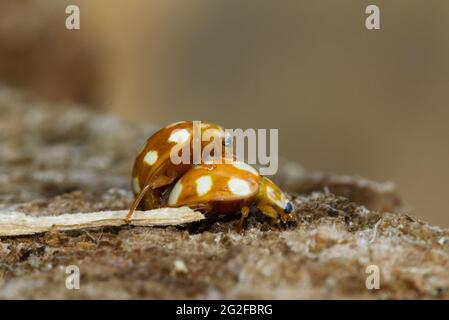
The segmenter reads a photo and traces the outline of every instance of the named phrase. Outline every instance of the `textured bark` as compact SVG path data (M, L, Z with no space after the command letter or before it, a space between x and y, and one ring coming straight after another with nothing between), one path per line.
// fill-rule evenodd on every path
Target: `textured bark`
M277 180L289 193L295 207L290 224L270 227L261 215L254 214L248 219L246 229L240 234L236 229L238 215L223 217L211 215L205 221L177 226L152 228L125 226L48 232L32 236L0 237L0 298L317 298L449 298L449 231L429 225L416 218L400 213L399 199L392 185L376 183L353 177L341 177L330 174L311 173L284 161ZM6 89L0 89L0 212L23 212L33 217L127 209L132 198L130 187L130 171L135 154L142 143L155 127L130 125L116 119L73 106L51 105ZM67 265L78 265L81 273L81 290L68 290L65 286ZM367 266L375 264L380 268L380 290L368 290L365 285Z
M135 211L129 222L124 221L129 210L109 211L101 211L89 213L77 213L65 214L54 216L45 216L33 217L20 212L0 211L0 236L17 236L30 235L52 231L58 231L81 230L95 228L121 226L128 224L134 226L159 226L180 225L203 220L204 216L199 212L194 211L186 206L181 208L162 208L145 211Z

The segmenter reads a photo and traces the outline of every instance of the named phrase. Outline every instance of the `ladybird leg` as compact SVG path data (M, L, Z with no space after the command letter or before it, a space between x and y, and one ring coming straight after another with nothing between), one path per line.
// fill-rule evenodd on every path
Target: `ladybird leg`
M132 216L146 193L150 188L149 184L148 186L147 184L139 193L135 199L134 200L127 215L125 219L125 223L128 224Z
M274 225L279 215L275 209L268 205L257 205L257 207L261 212L263 214L271 218L272 219L271 223Z
M279 212L279 216L280 216L282 222L285 223L292 219L292 217L287 214L283 212Z
M175 178L174 177L170 177L163 175L156 177L151 183L151 187L152 189L156 189L170 184L174 182Z
M149 209L158 208L161 206L161 197L160 193L158 189L154 189L150 188L151 189L148 194L148 196L143 199L143 206L145 209Z
M154 178L152 182L148 184L150 186L151 190L149 193L148 197L145 198L145 207L148 208L156 208L161 207L161 196L162 192L158 189L162 187L164 187L173 183L176 179L176 175L171 175L171 177L169 172L168 175L160 175Z
M155 189L166 186L173 183L177 178L178 176L177 172L175 171L173 167L169 166L169 167L165 169L164 173L154 178L152 182L150 184L153 189Z
M244 230L243 229L244 220L248 217L250 211L249 208L250 207L244 206L241 209L241 217L238 226L238 230L240 231Z

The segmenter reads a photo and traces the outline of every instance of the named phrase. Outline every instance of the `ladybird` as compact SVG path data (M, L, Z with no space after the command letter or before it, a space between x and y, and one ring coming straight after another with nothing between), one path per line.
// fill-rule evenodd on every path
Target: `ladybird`
M167 207L178 207L185 206L208 213L225 214L241 212L240 227L252 208L258 209L263 214L271 218L273 223L280 217L283 222L288 221L288 214L293 211L293 206L279 187L266 177L260 175L252 166L240 161L234 161L230 163L216 163L196 165L186 172L175 184L168 195Z
M156 208L162 206L161 199L166 188L191 168L193 164L193 145L194 121L181 121L169 125L161 129L148 138L135 160L132 172L132 188L136 197L126 218L128 222L134 211L140 206L144 210ZM217 124L201 122L199 128L201 136L201 150L214 139L221 139L222 144L229 143L229 139L226 139L224 129ZM189 162L176 164L172 162L170 157L173 147L185 147L189 143L190 157Z

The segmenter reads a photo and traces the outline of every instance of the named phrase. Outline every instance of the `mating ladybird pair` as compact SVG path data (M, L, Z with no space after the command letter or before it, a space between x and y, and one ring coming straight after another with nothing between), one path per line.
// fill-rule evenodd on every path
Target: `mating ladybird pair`
M192 121L184 121L172 124L158 131L149 138L136 158L133 169L133 177L132 184L134 193L136 197L132 205L126 220L130 219L134 211L139 207L146 210L162 207L180 207L185 206L208 213L224 214L241 213L240 225L248 215L251 208L255 208L275 222L280 217L283 222L287 221L288 215L293 210L293 206L282 191L269 179L260 175L254 168L243 162L231 159L219 159L193 164L192 158L193 152L189 153L191 158L189 162L176 164L171 160L170 156L173 148L186 147L192 151L194 126ZM200 128L201 140L201 147L205 147L212 140L225 144L230 140L225 138L225 132L221 126L210 123L202 123Z

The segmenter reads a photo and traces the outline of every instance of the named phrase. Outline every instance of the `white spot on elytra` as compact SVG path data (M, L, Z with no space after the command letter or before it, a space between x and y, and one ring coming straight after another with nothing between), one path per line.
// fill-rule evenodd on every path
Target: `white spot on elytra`
M231 178L228 182L228 186L231 192L236 195L244 196L249 195L251 191L248 182L244 180L236 178Z
M201 177L196 180L196 189L198 196L202 196L209 192L213 184L211 176L207 175Z
M256 169L255 169L251 166L243 162L235 162L234 161L233 166L241 170L243 170L251 173L257 175L259 175Z
M168 140L171 142L180 143L182 143L188 141L190 137L190 134L188 130L184 129L179 129L181 130L176 130L172 132Z
M157 161L158 157L158 152L154 150L151 150L145 155L144 160L148 165L152 165Z
M267 191L268 197L271 199L269 200L276 201L276 197L275 196L274 191L271 187L267 187Z
M282 194L281 197L281 198L276 197L276 195L274 191L271 187L268 186L267 189L268 198L272 201L279 207L283 209L284 208L285 208L287 200Z
M139 193L141 191L140 186L139 180L138 176L137 176L133 178L133 189L135 193Z
M176 205L177 202L182 190L182 184L180 180L175 184L175 185L170 193L168 201L168 205Z

